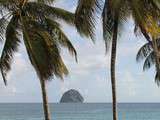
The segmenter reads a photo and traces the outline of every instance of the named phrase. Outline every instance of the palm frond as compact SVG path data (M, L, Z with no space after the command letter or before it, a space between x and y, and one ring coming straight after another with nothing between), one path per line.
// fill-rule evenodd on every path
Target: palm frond
M6 6L12 3L10 2L13 2L13 0L0 0L0 6Z
M17 8L18 2L17 0L0 0L0 12L8 10L6 11L12 11L12 12Z
M38 75L41 80L48 80L54 76L54 75L57 77L63 78L63 76L68 74L68 71L61 58L59 49L56 43L54 42L53 42L52 38L48 32L47 31L43 31L40 29L38 30L32 26L34 28L27 28L27 26L25 26L25 29L23 29L25 45L28 52L29 57L31 62L33 66L37 72Z
M53 67L53 72L52 72L55 76L60 78L63 79L64 75L67 75L68 73L68 71L63 61L62 62L62 57L61 59L59 48L57 44L53 39L51 35L46 31L39 31L38 33L41 38L43 38L47 46L48 50L48 52L50 52L51 59L51 63ZM57 59L54 58L57 57Z
M144 71L149 69L151 66L155 64L155 56L154 52L151 52L146 58L144 63L143 68Z
M153 51L151 43L147 43L143 45L139 50L136 57L136 61L138 62L144 59Z
M94 39L94 35L95 37L94 31L96 22L95 17L95 15L96 17L98 12L101 8L101 5L100 4L101 0L100 1L98 0L79 0L78 3L78 4L75 14L75 22L78 32L83 36L90 37L93 41Z
M142 8L140 7L145 6L141 3L143 2L141 1L135 0L137 1L131 1L130 6L131 4L132 16L133 17L135 24L135 26L140 29L145 38L148 40L151 38L149 37L145 27L144 24L146 21L146 16L145 12L144 7ZM136 30L135 32L137 32Z
M160 86L160 72L158 71L157 70L155 77L155 81L158 86Z
M55 0L37 0L37 2L42 3L52 4Z
M77 61L77 53L74 47L68 38L65 34L61 29L59 23L56 22L48 18L46 19L48 27L52 30L53 30L52 33L53 38L54 38L57 43L58 45L59 43L62 47L66 47L69 51L71 54L72 55L74 56L76 61Z
M54 41L52 41L58 43L56 44L61 46L59 47L63 47L67 48L70 53L70 54L74 56L76 61L77 61L77 53L74 47L67 36L65 34L61 29L61 27L59 23L49 18L46 18L43 23L39 23L33 20L29 19L29 24L33 24L31 25L35 26L35 28L47 31L52 37Z
M158 0L152 0L152 5L153 3L156 8L157 6L157 9L160 9L160 1Z
M69 24L73 25L74 23L74 18L75 20L74 14L65 10L60 8L52 7L48 5L40 3L32 2L27 3L24 7L24 11L25 9L26 13L35 18L39 18L39 19L43 18L44 20L45 16L52 17L55 19L59 19L64 21Z
M2 53L0 61L0 67L4 81L5 85L7 83L6 78L6 76L8 72L11 68L11 63L13 58L13 54L17 51L19 43L20 43L20 41L18 37L18 33L16 29L17 29L18 21L17 17L15 17L13 16L10 21L6 29L6 39L4 47L2 51Z
M119 18L118 19L118 34L121 34L121 31L123 31L123 26L124 24L130 16L131 14L130 5L129 7L129 2L125 0L116 0L114 1L110 0L106 0L104 6L102 14L103 24L103 36L106 47L106 51L108 51L110 44L110 42L112 38L113 32L113 28L115 19Z
M150 36L146 29L142 23L136 23L136 22L135 20L135 25L134 32L135 34L139 34L140 32L140 36L142 34L146 40L147 40L150 44L151 40Z
M3 41L4 40L4 36L7 23L8 23L7 20L7 18L6 20L3 16L0 20L0 41Z
M108 50L108 49L110 45L110 41L112 37L113 28L114 24L114 18L111 8L110 4L110 0L106 0L105 3L102 15L103 21L103 37L105 42L106 50L107 52Z

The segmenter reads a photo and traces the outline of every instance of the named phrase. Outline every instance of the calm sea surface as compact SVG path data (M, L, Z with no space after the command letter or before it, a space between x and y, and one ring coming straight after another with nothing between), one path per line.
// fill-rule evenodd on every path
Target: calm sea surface
M51 104L50 107L51 105L52 116L53 120L110 120L112 119L111 104L99 104L93 103L95 104ZM43 113L41 104L0 104L0 120L43 120ZM119 104L119 120L160 120L160 104Z

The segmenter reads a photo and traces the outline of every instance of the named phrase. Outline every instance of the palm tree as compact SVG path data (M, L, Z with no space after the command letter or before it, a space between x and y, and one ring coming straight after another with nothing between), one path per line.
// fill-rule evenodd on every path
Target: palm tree
M155 81L159 87L160 85L160 71L158 67L157 68L156 59L156 55L153 48L153 44L152 42L148 42L142 46L139 50L136 57L137 62L141 62L144 61L143 66L143 70L145 71L152 67L154 65L156 69L155 80ZM159 39L156 40L158 44L158 52L160 49L160 43Z
M118 31L118 27L121 20L121 11L118 9L121 9L120 6L115 9L115 7L112 9L113 6L110 6L111 2L111 0L106 0L105 3L102 16L103 20L103 25L105 42L106 46L106 49L108 49L108 42L106 39L111 39L112 37L112 44L111 63L111 75L112 91L113 109L113 119L116 120L117 120L117 116L116 93L115 67L116 57L117 41ZM100 3L98 0L79 0L79 6L77 7L76 14L76 19L75 17L77 29L83 34L81 35L90 36L93 40L94 38L95 18L94 16L96 12L97 15L98 8L101 8ZM126 11L128 12L127 9ZM87 5L86 3L87 1ZM128 8L127 6L126 8ZM108 33L110 34L107 34Z
M149 21L146 21L146 20L150 14L154 18L156 18L156 15L160 13L156 12L159 11L158 4L158 2L146 0L105 0L105 2L102 15L103 23L104 40L105 42L107 52L109 50L108 49L111 45L111 63L110 65L112 90L113 110L113 120L117 120L117 106L116 91L116 87L115 66L116 60L117 46L117 42L118 34L123 29L119 29L120 26L124 24L122 23L127 20L131 15L135 21L135 25L137 29L138 27L142 33L146 38L149 36L146 28ZM95 13L99 7L99 1L97 0L79 0L79 6L77 7L76 14L76 21L77 29L82 33L84 33L81 35L86 35L91 36L92 39L94 35L95 20L94 17Z
M154 14L156 14L157 9L155 9L155 4L148 2L150 1L136 0L134 1L120 0L116 2L112 0L106 0L102 15L103 17L103 23L104 39L106 44L106 48L108 48L109 43L110 45L110 39L112 43L111 54L111 75L112 91L113 109L113 120L117 120L118 119L117 114L117 108L116 89L116 85L115 70L116 56L117 38L118 32L119 32L123 29L117 29L121 26L119 25L123 25L123 21L126 21L131 15L134 20L136 28L139 28L142 34L147 38L149 37L148 32L146 29L146 24L148 24L148 15L152 15L154 19ZM151 3L151 7L150 5Z
M120 0L116 2L117 1L110 0L106 0L105 3L102 15L103 21L103 35L106 47L106 51L108 51L108 50L111 45L111 61L110 66L111 76L112 94L112 100L113 120L117 120L118 119L117 106L117 102L116 85L116 76L115 71L116 63L117 45L118 35L123 29L119 27L124 24L122 23L127 20L130 16L132 11L130 5L131 3L126 0Z
M68 49L71 54L76 57L76 51L72 44L68 38L62 30L59 23L55 20L60 19L71 25L75 24L74 23L74 14L59 8L53 7L48 4L55 0L37 0L33 1L25 0L0 0L0 12L2 17L0 19L0 39L5 42L4 46L0 60L0 68L5 84L7 84L6 78L7 74L11 68L11 65L14 54L18 49L20 43L24 42L25 47L28 53L29 59L37 74L39 78L41 86L44 112L45 120L51 120L51 116L50 116L48 100L46 90L46 80L50 80L54 77L62 78L69 73L61 57L60 52L60 47L64 47Z
M131 15L134 20L136 29L135 30L139 28L141 33L145 36L148 41L149 39L148 40L150 32L145 28L149 26L147 25L157 19L156 18L155 15L159 15L160 14L156 12L160 10L159 9L158 6L156 9L156 5L158 5L153 2L155 1L136 0L134 1L120 0L116 2L112 0L106 0L103 12L103 21L104 39L106 44L106 48L107 48L110 41L108 40L112 39L111 57L111 76L112 90L113 108L113 119L115 120L119 119L117 117L117 107L116 102L117 104L116 97L116 88L115 69L116 55L117 35L119 31L123 29L119 29L118 31L119 26L117 25L123 25L122 22L127 20ZM150 16L153 18L150 22L148 16ZM152 28L157 28L152 24L151 23ZM154 30L152 29L152 32L158 30Z
M154 64L155 64L156 71L155 80L155 81L159 87L160 83L160 45L159 38L160 32L159 21L160 11L159 7L160 1L154 1L154 0L147 3L148 4L149 4L148 7L150 11L149 12L146 16L147 19L146 20L143 24L139 25L139 27L141 30L141 32L144 36L148 42L149 43L147 43L141 47L137 54L137 58L136 59L138 62L143 60L145 59L144 65L143 68L144 71L148 69ZM136 24L136 26L135 29L137 26ZM136 29L135 31L137 31ZM151 5L150 3L151 2Z

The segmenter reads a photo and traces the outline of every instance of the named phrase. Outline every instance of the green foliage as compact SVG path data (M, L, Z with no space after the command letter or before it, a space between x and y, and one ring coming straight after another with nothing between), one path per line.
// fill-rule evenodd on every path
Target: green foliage
M10 69L11 68L11 64L13 57L14 52L16 52L18 48L18 46L20 42L19 38L18 37L17 27L18 23L18 18L14 16L13 16L10 21L8 25L7 25L5 38L6 38L3 50L2 49L2 53L0 61L0 66L2 74L2 75L4 79L5 85L6 83L6 78L5 78L7 73Z
M61 29L59 23L57 23L57 22L52 20L48 18L46 18L46 22L48 27L50 27L48 29L54 30L50 32L52 33L51 34L55 41L57 41L57 44L61 45L62 47L66 47L69 51L71 54L71 55L75 56L75 60L77 61L77 55L76 51L74 47L68 38L65 34Z
M37 2L42 3L46 3L51 4L56 0L37 0Z
M45 19L43 18L47 16L53 19L58 19L63 20L67 23L73 25L74 23L74 14L65 10L60 8L52 7L48 5L42 3L30 2L28 3L24 6L24 9L25 13L32 17L38 19L43 19L41 20Z
M153 47L152 42L149 42L147 43L141 47L137 54L137 62L139 62L144 61L143 68L144 71L150 69L154 64L156 69L155 81L159 87L160 83L160 73L158 65L157 67L156 59L156 55L153 49ZM160 42L158 38L157 41L159 50L160 48Z
M138 62L144 59L153 51L152 47L152 43L150 42L151 43L147 43L142 46L139 50L137 54L136 61L137 59L137 63Z
M0 67L5 84L6 84L6 78L7 74L11 68L11 64L13 59L14 54L17 50L20 42L20 38L23 38L24 44L26 48L30 61L41 81L42 80L51 80L54 76L63 79L64 76L68 74L68 71L62 59L60 52L60 48L64 47L68 49L71 54L75 57L77 61L77 54L75 49L69 39L62 30L60 26L56 21L58 19L62 20L71 25L74 25L74 21L75 19L74 14L62 9L50 6L50 4L55 0L40 0L29 2L31 1L25 0L20 1L14 0L0 0L0 5L2 18L0 20L0 38L5 40L5 42L0 61Z
M37 73L41 80L49 79L53 76L53 72L57 77L63 78L63 75L66 75L68 72L61 58L59 49L56 43L48 32L44 30L39 28L29 27L26 26L26 24L23 31L24 33L24 39L26 48L29 55L30 60L32 64L35 68L37 72ZM29 24L28 22L27 24Z
M137 32L139 30L147 39L149 42L149 33L147 33L146 26L144 25L148 24L148 17L151 16L156 20L159 15L159 8L158 10L157 5L154 4L152 0L130 0L132 1L124 0L106 0L105 3L102 15L103 21L103 34L106 46L106 50L108 50L108 48L110 45L110 41L112 37L113 32L114 18L118 18L119 28L129 17L130 19L131 15L134 20L135 24L135 32ZM119 31L119 33L124 29L120 28Z
M147 39L148 43L143 46L139 51L137 55L137 61L142 61L140 60L145 59L144 65L143 69L145 70L150 68L152 65L156 63L156 72L157 70L156 77L156 82L159 86L160 77L159 68L157 63L155 59L155 51L153 50L152 39L149 37L153 35L147 30L150 25L153 26L152 23L152 22L157 23L155 22L159 21L159 15L160 11L159 6L160 1L150 0L129 0L131 1L125 0L106 0L102 15L103 21L103 33L104 39L106 46L106 50L108 50L109 45L110 47L110 42L112 38L114 32L113 29L115 19L119 21L118 22L119 26L130 17L132 16L133 20L134 18L135 26L135 33L139 31L139 32L143 34L143 36ZM123 29L119 28L119 33ZM151 22L149 18L153 18ZM155 32L153 28L151 32Z
M75 14L75 23L78 31L82 36L85 35L83 36L89 37L93 40L94 40L95 34L94 35L95 23L96 23L95 18L97 17L95 17L101 8L101 0L79 0L78 3L78 4Z
M0 20L0 41L3 41L3 36L4 36L7 23L7 21L3 16Z

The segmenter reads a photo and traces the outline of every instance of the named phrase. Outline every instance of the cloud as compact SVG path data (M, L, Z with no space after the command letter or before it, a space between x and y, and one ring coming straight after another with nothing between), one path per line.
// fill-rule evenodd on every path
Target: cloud
M62 50L63 58L70 72L70 75L64 79L64 82L60 81L61 80L55 78L52 82L47 82L48 89L48 93L50 102L58 102L60 98L64 92L70 89L75 89L81 92L86 102L111 102L112 97L111 96L110 67L110 54L105 55L105 48L103 40L102 31L102 25L100 22L101 20L99 19L97 24L96 35L96 39L97 39L95 44L90 40L80 36L74 27L71 27L63 22L62 27L64 31L68 37L72 42L77 50L78 56L78 63L76 63L66 50ZM116 68L116 75L117 85L118 99L120 102L153 101L160 101L159 91L154 82L154 71L152 70L146 73L143 73L140 65L137 65L135 61L135 56L137 51L141 45L146 41L141 37L137 38L132 31L133 31L134 24L132 20L125 22L124 31L119 38L118 44L118 48ZM18 53L15 54L15 60L12 66L12 71L10 72L8 77L9 81L9 86L5 89L1 81L0 88L0 96L6 96L1 98L0 102L41 102L41 91L40 87L39 80L34 70L29 61L24 45L22 44L20 48ZM57 1L56 6L64 8L73 12L75 9L75 5L77 1L73 3L73 0L66 0L65 4L63 0Z

